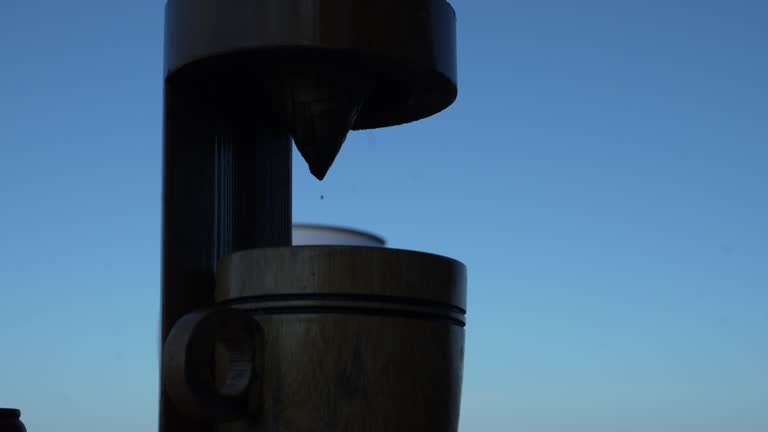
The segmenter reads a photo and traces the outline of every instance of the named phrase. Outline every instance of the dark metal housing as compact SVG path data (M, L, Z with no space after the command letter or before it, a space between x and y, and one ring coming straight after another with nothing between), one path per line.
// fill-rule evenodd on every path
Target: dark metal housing
M174 324L189 312L214 306L215 276L221 259L242 250L291 245L291 139L295 142L317 178L325 176L349 130L391 126L424 118L447 108L456 97L455 15L448 2L441 0L170 0L166 1L163 173L162 340L167 338ZM211 432L212 426L182 416L162 390L160 414L160 432Z

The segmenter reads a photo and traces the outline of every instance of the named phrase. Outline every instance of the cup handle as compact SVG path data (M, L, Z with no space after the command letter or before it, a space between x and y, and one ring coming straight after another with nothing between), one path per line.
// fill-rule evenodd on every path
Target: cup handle
M165 390L176 407L185 415L215 423L221 423L257 415L260 404L261 386L261 373L263 369L263 332L259 323L246 312L230 308L217 308L193 312L184 316L175 323L164 344L162 363L162 373Z

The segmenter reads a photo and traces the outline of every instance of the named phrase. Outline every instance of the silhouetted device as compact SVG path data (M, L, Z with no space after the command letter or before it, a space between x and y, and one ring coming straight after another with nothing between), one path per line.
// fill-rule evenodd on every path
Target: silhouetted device
M315 177L324 179L350 130L392 126L425 118L446 108L456 99L455 13L444 0L167 0L166 5L164 124L162 335L164 341L160 422L161 432L192 431L427 431L456 432L458 421L463 354L466 285L464 266L457 261L429 254L376 247L328 246L291 247L291 144L293 140Z
M21 412L17 409L0 408L0 432L26 432L26 428L20 419Z

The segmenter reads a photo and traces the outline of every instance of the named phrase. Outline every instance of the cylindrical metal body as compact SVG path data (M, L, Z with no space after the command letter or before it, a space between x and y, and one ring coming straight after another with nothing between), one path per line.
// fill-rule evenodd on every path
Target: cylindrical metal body
M291 138L266 121L264 101L239 80L206 80L199 78L204 72L192 68L181 73L167 76L165 82L162 287L162 339L165 340L171 328L181 316L194 310L212 305L216 267L221 258L236 251L258 247L291 245ZM181 416L162 391L160 407L160 432L210 432L211 426Z
M218 427L223 432L267 431L303 432L328 431L381 432L389 431L456 432L458 423L463 363L466 278L464 265L454 260L430 254L383 248L325 246L262 249L239 252L224 259L217 275L216 300L218 304L249 311L263 329L263 371L260 375L260 415Z
M457 97L456 19L454 10L446 0L168 0L166 4L165 67L166 75L176 74L192 65L207 73L198 77L202 82L248 77L251 84L267 92L278 90L286 84L285 79L297 73L345 81L361 78L367 83L366 100L353 128L364 129L396 125L422 119L447 108ZM282 101L276 100L276 108L284 107Z

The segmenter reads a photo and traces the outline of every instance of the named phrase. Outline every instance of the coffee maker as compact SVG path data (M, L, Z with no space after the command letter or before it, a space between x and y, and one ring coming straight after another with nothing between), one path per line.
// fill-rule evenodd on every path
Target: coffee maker
M327 174L349 131L393 126L426 118L448 107L457 96L455 12L444 0L166 0L163 158L162 346L160 432L329 431L412 431L457 432L460 407L466 307L466 268L458 261L433 254L377 247L345 246L291 246L291 154L293 142L319 181Z

